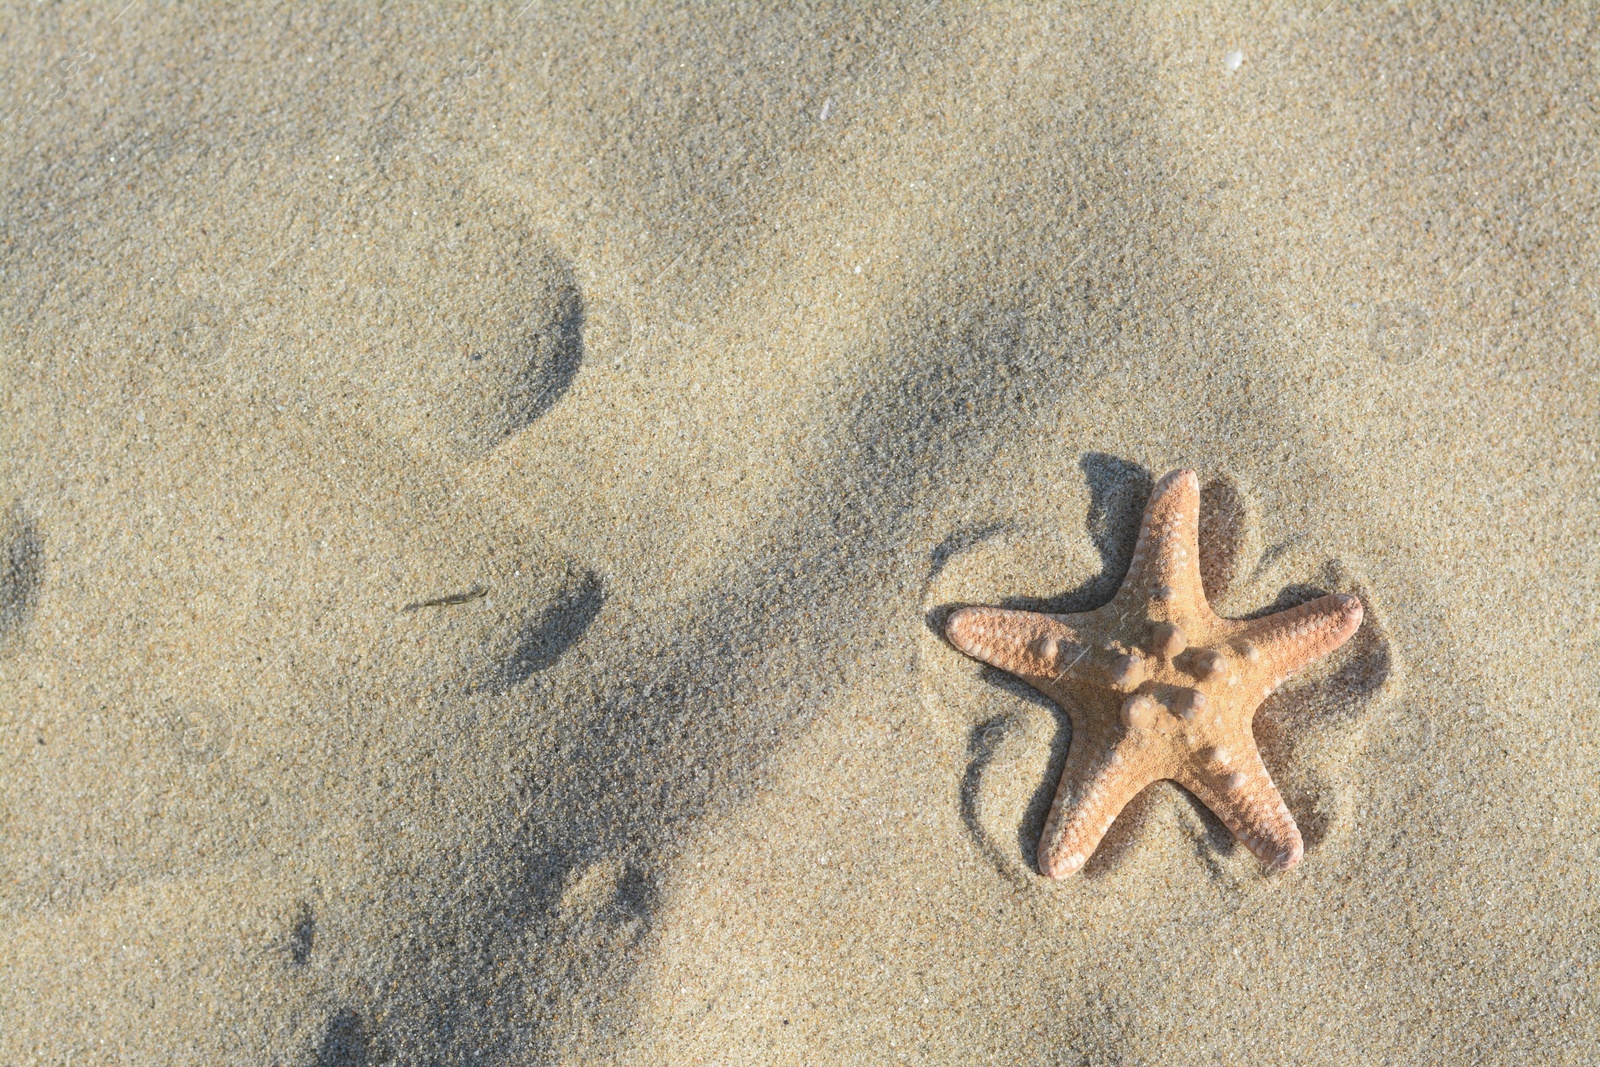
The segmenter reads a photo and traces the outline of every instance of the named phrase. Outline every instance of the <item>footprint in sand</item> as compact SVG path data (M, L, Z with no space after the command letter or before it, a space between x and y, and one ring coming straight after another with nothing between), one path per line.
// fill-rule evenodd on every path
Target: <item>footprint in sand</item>
M570 387L584 358L584 301L567 265L551 254L520 265L520 276L499 293L499 306L489 308L483 321L461 326L456 333L459 349L445 355L446 364L455 363L442 385L454 386L455 403L449 432L456 447L470 454L480 454L527 427L551 409Z
M537 547L508 544L509 551L495 553L494 559L446 564L428 579L447 592L410 602L400 609L398 644L415 656L421 688L440 696L462 692L497 695L510 693L555 665L585 635L605 603L604 583L599 575L569 560L553 558Z
M227 357L231 334L231 324L229 316L217 299L193 298L184 302L172 319L170 328L162 340L165 347L176 356L202 368L216 367Z
M926 622L919 655L922 700L928 711L967 734L967 761L956 798L965 828L976 846L999 872L1019 882L1039 880L1034 851L1070 743L1071 729L1064 712L1020 681L958 655L943 638L943 621L958 606L978 603L1057 612L1086 611L1110 599L1126 568L1152 477L1140 467L1110 457L1090 455L1081 464L1090 484L1086 538L1063 538L1057 521L1034 520L995 525L953 536L936 554L923 602ZM1268 614L1334 591L1356 592L1367 608L1366 622L1344 649L1307 669L1261 705L1254 724L1258 745L1304 835L1308 855L1330 844L1348 821L1352 782L1366 724L1400 684L1380 598L1347 565L1317 558L1297 540L1263 547L1247 493L1231 476L1212 478L1202 489L1200 562L1206 593L1220 615L1240 618ZM1152 822L1174 823L1214 875L1237 881L1253 876L1252 859L1210 813L1173 786L1162 784L1141 794L1115 822L1102 847L1110 869L1163 831Z
M543 238L518 205L472 187L440 185L415 209L409 201L372 220L373 248L404 252L363 259L353 271L341 259L331 272L360 276L368 288L348 291L353 328L382 340L365 349L378 364L357 379L362 389L380 388L387 430L402 441L432 441L459 459L477 460L550 415L568 393L586 361L592 325L597 326L602 358L620 358L632 335L625 308L613 298L602 298L596 323L570 261ZM422 655L417 662L430 691L509 693L551 667L587 631L605 601L602 579L579 561L551 552L548 545L507 530L481 558L430 561L407 594L401 625Z
M529 602L521 612L516 624L509 628L493 653L486 687L496 691L507 691L554 665L567 650L583 636L599 612L604 600L602 580L594 572L569 570L548 600Z
M592 301L570 258L549 239L521 205L454 176L404 182L392 198L315 219L300 228L291 261L299 299L291 301L262 329L269 336L291 339L284 357L293 374L314 367L309 399L335 427L359 426L360 437L387 440L406 454L438 451L446 462L478 460L551 414L577 381L596 342L601 359L613 360L634 332L625 310L607 280L592 281L601 293ZM172 336L202 357L219 343L231 346L208 305L187 308Z
M383 234L374 246L383 254L361 259L357 273L364 280L341 297L353 306L349 320L378 340L370 350L377 363L373 376L357 365L358 378L386 389L389 430L443 441L458 457L478 459L549 414L571 387L584 363L590 314L571 262L540 235L520 209L483 194L456 190L429 199L415 212L395 211L372 225Z

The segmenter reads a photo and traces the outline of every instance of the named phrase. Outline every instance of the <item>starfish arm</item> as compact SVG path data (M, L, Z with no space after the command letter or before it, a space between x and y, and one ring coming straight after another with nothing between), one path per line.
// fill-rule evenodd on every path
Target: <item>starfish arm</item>
M1274 870L1284 871L1299 863L1304 852L1301 834L1281 795L1255 749L1251 747L1226 769L1180 774L1177 780L1211 810L1255 856Z
M1363 608L1359 598L1349 594L1331 594L1278 613L1250 621L1241 635L1259 653L1271 675L1269 691L1297 670L1335 650L1357 631L1363 619Z
M1198 529L1200 494L1198 478L1193 470L1181 469L1168 473L1154 487L1147 505L1122 590L1141 600L1152 599L1205 606L1199 566Z
M954 647L971 657L1020 677L1035 687L1048 691L1084 657L1089 647L1081 633L1070 622L1071 617L988 607L966 607L953 612L946 623L946 635Z
M1082 867L1126 804L1154 779L1149 775L1135 770L1113 747L1074 739L1038 847L1037 862L1042 873L1056 879L1067 877Z

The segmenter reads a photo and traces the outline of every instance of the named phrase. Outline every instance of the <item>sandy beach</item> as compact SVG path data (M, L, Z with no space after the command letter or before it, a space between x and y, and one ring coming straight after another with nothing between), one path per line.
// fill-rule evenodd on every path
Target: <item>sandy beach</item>
M1592 8L853 6L190 7L124 1L3 9L0 191L0 1064L1594 1064L1600 1027L1600 18ZM1071 878L1041 876L1035 846L1072 738L1063 709L951 646L943 622L961 604L1086 612L1118 590L1152 485L1178 467L1200 477L1200 572L1217 613L1243 619L1344 592L1366 607L1360 630L1261 705L1254 737L1306 844L1299 866L1273 874L1193 795L1167 781L1139 793Z

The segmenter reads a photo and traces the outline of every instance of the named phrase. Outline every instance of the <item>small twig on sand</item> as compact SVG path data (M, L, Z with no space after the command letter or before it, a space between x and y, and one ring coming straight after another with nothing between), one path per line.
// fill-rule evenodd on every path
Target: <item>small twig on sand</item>
M487 591L485 587L475 584L465 591L410 603L401 608L401 612L413 612L423 608L456 605L468 602L485 596Z

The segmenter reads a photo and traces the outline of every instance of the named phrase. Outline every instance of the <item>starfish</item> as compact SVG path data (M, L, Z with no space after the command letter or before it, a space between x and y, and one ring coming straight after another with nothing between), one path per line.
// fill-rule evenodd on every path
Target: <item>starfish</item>
M1079 871L1124 806L1150 783L1167 778L1179 783L1213 811L1256 856L1274 870L1288 870L1304 856L1301 833L1259 756L1251 725L1257 708L1289 675L1341 646L1360 627L1364 609L1356 596L1336 593L1251 621L1223 619L1213 612L1202 589L1198 548L1199 483L1193 470L1176 470L1163 477L1151 493L1127 575L1112 601L1086 613L1051 614L977 606L953 611L945 626L950 643L967 655L1017 676L1066 710L1072 726L1070 749L1037 851L1040 872L1055 879Z

